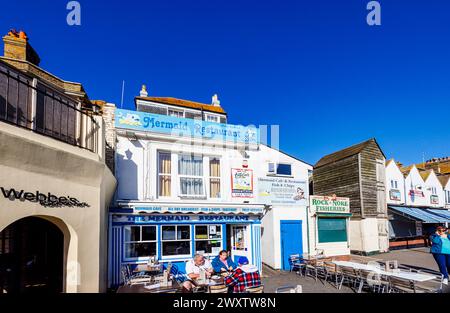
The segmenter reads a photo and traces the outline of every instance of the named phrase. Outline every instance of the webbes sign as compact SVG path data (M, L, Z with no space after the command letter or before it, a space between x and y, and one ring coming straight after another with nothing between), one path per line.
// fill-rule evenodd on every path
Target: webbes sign
M256 127L225 124L216 123L199 120L180 118L170 116L154 114L144 112L116 109L115 118L115 127L117 128L138 130L170 135L174 137L194 137L212 140L243 143L250 144L258 144L259 138L259 133Z
M39 191L33 192L27 192L23 190L17 190L13 188L7 189L0 187L1 192L4 198L8 199L11 201L27 201L37 203L45 207L90 207L90 205L84 202L81 202L77 199L73 197L69 196L56 196L49 192L47 193L43 193Z

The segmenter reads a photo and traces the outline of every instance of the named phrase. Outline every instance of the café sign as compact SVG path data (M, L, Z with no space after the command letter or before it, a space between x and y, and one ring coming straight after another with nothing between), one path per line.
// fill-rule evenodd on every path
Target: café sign
M310 196L310 206L312 212L321 213L350 213L350 198L344 198L332 196Z
M258 203L262 203L268 205L307 205L306 192L307 185L305 181L288 178L272 177L264 177L262 178L258 178Z
M174 137L194 137L225 142L233 142L249 144L258 144L259 138L259 131L256 127L208 122L206 121L175 117L144 112L116 109L115 118L115 127L117 128L151 132L170 135Z

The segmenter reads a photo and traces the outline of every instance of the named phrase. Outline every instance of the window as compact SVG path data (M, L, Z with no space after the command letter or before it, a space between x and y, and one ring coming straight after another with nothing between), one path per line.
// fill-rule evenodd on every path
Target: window
M217 255L222 248L222 225L195 225L195 252L202 252L205 254L212 254Z
M212 122L219 123L219 116L213 115L211 115L207 114L206 117L206 121L208 122Z
M318 217L318 231L319 243L334 242L343 242L347 241L346 218L322 218Z
M435 187L431 187L431 191L432 195L437 195L437 188Z
M209 164L209 168L210 174L209 172L210 178L210 197L213 198L220 198L220 168L220 159L215 158L211 158Z
M171 154L169 153L165 153L161 152L159 153L158 162L158 185L159 191L158 193L160 197L170 197L171 193Z
M157 254L156 247L156 226L126 226L124 229L125 233L124 238L125 250L125 258L128 259L134 258L149 257Z
M166 226L161 226L161 232L162 256L172 256L191 255L191 241L190 226L186 225L170 225Z
M171 109L168 109L168 115L174 117L180 118L184 118L184 111Z
M391 185L391 188L394 189L398 189L398 182L396 180L392 180L390 181Z
M242 250L243 252L246 248L245 237L245 231L246 227L244 226L236 226L232 228L232 245L233 249L238 250Z
M185 196L199 197L205 195L204 188L203 165L203 156L185 155L180 155L179 158L178 167L180 183L180 195Z
M268 174L273 174L280 175L291 176L292 175L291 164L275 163L271 162L269 163L268 164Z
M444 193L446 193L446 203L449 204L450 204L450 190L448 190Z

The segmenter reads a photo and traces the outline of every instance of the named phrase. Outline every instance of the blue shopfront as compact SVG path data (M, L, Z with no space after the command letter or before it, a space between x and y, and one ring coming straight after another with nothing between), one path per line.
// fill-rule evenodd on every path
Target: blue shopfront
M176 266L180 272L185 272L185 262L193 257L195 253L200 253L211 259L215 257L221 250L228 250L235 261L241 256L247 256L250 261L261 269L261 227L262 207L244 207L208 208L198 207L194 208L180 207L136 207L127 208L116 208L110 210L109 258L109 286L114 287L121 283L120 268L126 264L132 268L142 263L147 263L150 257L154 257L165 265L169 263Z

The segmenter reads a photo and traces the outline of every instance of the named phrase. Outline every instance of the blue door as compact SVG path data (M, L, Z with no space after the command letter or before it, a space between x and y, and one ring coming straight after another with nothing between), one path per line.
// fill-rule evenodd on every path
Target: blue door
M281 220L280 223L281 250L282 264L282 270L290 270L289 256L293 254L303 254L302 246L303 248L302 239L302 220Z

